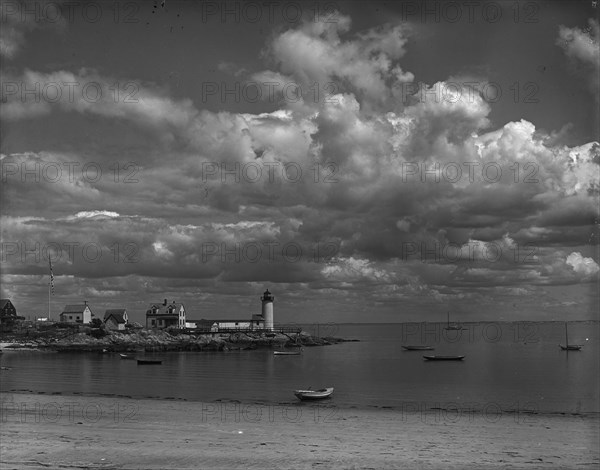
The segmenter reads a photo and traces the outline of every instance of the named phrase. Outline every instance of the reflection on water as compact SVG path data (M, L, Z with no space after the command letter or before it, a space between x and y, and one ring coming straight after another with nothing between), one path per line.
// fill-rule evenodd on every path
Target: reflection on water
M324 347L305 348L302 356L275 356L268 350L215 352L147 353L164 361L160 366L138 366L135 361L121 360L118 354L28 352L6 351L1 357L1 365L12 369L1 371L1 390L75 394L187 399L196 401L235 400L268 403L287 403L296 401L291 391L297 388L335 386L333 402L337 406L387 406L402 407L414 402L431 407L453 404L467 404L480 409L491 403L506 409L524 409L554 412L598 412L598 323L575 322L569 326L570 341L585 344L581 352L562 352L557 344L564 341L564 324L552 323L521 324L470 324L461 332L444 332L444 324L327 325L319 328L337 329L334 335L362 340ZM401 344L428 344L435 347L433 354L465 354L464 362L426 362L419 351L402 351Z

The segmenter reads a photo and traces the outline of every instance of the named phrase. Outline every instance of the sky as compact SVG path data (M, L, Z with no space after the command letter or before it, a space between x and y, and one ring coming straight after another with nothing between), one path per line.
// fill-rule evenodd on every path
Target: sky
M188 319L248 318L261 310L259 297L267 288L275 295L275 323L445 321L447 311L459 321L598 320L599 87L598 5L593 1L487 2L173 2L1 2L1 203L1 298L10 298L22 316L47 316L51 260L54 286L49 311L55 319L66 304L88 302L97 317L110 308L126 308L131 319L142 323L148 304L165 300L185 303Z

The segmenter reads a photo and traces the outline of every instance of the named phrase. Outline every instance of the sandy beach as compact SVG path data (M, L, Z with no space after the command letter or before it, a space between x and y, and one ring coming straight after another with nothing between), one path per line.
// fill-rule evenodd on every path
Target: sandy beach
M422 412L412 409L336 409L331 402L315 404L294 403L276 405L229 402L202 403L173 400L141 400L126 398L2 393L1 467L8 469L66 468L131 469L234 469L238 468L309 469L425 469L506 468L525 469L570 468L593 469L599 466L599 418L592 415L530 415L523 413L461 413L437 410Z

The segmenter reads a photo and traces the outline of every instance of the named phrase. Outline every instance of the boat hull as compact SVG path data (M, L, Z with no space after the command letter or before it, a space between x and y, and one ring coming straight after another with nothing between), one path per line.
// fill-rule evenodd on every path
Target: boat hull
M408 345L406 346L402 346L403 349L407 351L417 351L428 350L432 350L435 348L428 346L412 346Z
M423 358L429 361L458 361L463 360L465 356L425 356L424 354Z
M298 352L292 351L274 351L273 355L290 356L300 355L301 353L299 350Z
M333 394L334 388L325 388L327 389L315 390L298 390L294 391L294 395L301 400L318 400L328 398Z
M559 345L562 350L571 351L580 351L582 347L581 345L569 345L565 346L563 345Z
M162 360L142 360L138 359L137 362L138 365L157 365L162 364Z

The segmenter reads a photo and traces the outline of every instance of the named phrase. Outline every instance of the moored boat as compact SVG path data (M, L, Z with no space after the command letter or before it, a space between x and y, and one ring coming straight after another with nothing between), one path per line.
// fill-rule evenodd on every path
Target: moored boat
M559 344L559 345L562 350L571 351L577 351L581 350L582 346L583 345L577 345L569 344L568 339L568 326L566 321L565 324L565 341L566 339L565 345Z
M461 325L455 324L450 324L449 313L448 311L447 316L447 326L443 329L448 330L456 331L459 330L463 330L463 328Z
M566 345L566 346L561 344L560 346L562 350L571 351L578 351L582 349L582 345Z
M301 351L299 350L297 351L274 351L273 355L282 355L287 356L296 355L300 355L301 353Z
M433 350L434 348L430 346L424 346L406 345L402 345L402 348L407 351L412 351L429 350Z
M162 360L158 360L142 359L137 359L137 364L140 365L155 365L162 364Z
M325 388L318 390L295 390L294 395L301 400L314 400L327 398L331 396L335 388L331 387L329 388Z
M443 356L439 355L429 356L424 355L423 358L430 361L448 361L452 360L457 361L462 360L466 357L463 355L447 355Z
M135 359L135 357L127 354L124 354L120 353L119 355L121 359L127 360L131 360Z

